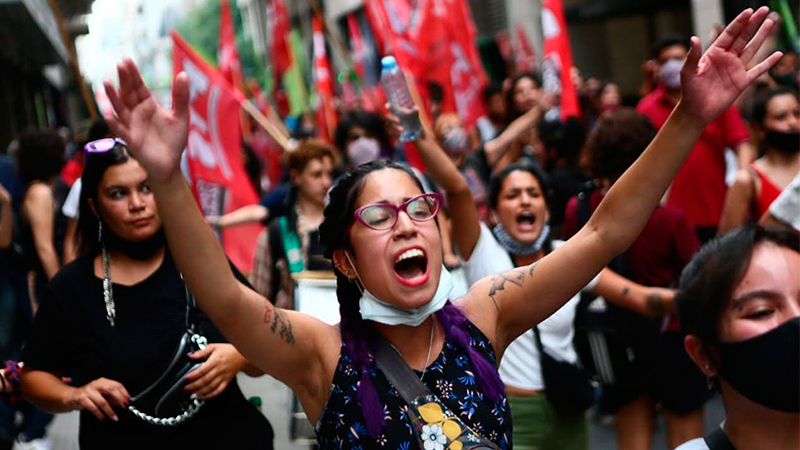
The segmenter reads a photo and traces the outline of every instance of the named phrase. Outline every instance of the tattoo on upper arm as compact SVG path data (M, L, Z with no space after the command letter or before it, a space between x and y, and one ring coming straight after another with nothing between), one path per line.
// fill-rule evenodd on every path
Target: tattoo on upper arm
M264 323L269 324L270 330L274 333L278 333L283 340L288 344L292 345L296 342L293 334L291 322L284 311L275 307L267 300L265 300L265 308Z
M505 290L509 284L521 287L526 275L532 278L536 264L533 264L528 267L522 267L500 274L495 275L491 277L492 282L488 294L491 299L497 304L496 294L500 291Z

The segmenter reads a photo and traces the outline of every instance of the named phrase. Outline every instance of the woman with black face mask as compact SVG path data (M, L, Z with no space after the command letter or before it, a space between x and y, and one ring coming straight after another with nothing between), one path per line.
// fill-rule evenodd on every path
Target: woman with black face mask
M739 171L735 181L728 191L719 229L720 234L741 226L749 220L757 221L768 210L770 205L789 184L800 170L800 105L796 92L786 89L776 89L765 93L755 99L752 110L751 127L761 146L762 156L749 167Z
M686 351L705 375L720 389L727 412L727 420L714 432L704 438L687 442L677 450L728 449L800 449L800 252L800 234L795 230L746 226L713 241L700 250L683 272L677 301L680 321L687 334L684 343Z

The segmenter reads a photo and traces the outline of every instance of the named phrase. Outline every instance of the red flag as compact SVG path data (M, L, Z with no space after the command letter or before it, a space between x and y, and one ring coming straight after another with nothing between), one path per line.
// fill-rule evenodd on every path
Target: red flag
M283 74L291 67L292 59L288 44L290 24L284 0L267 0L267 6L268 24L270 28L270 40L269 44L273 70L275 81L275 86L277 86Z
M219 69L223 77L233 86L240 91L243 91L243 81L240 60L236 44L235 35L228 0L221 0L219 39L217 59Z
M570 44L565 21L562 0L544 0L542 8L542 28L544 36L542 73L543 77L543 87L546 92L560 93L560 111L562 119L581 115L576 90L571 78L570 72L573 64Z
M364 56L365 49L363 39L358 21L354 13L350 13L347 17L348 25L350 36L354 69L358 78L364 80Z
M475 45L476 31L466 0L419 0L414 6L407 0L368 0L366 4L369 19L376 35L383 40L387 48L386 52L394 55L402 69L416 78L418 90L425 100L427 82L434 81L444 89L443 111L456 112L469 127L483 114L481 91L487 80L481 64L478 51Z
M522 24L517 23L515 26L516 40L516 52L515 62L518 73L530 73L535 71L536 55L534 48L531 45L526 30Z
M241 155L241 142L239 116L240 103L243 99L240 92L234 90L221 74L200 57L174 30L171 34L173 41L173 70L175 74L186 72L190 81L190 120L186 155L193 191L204 215L222 215L246 205L257 203L259 199L244 170ZM243 272L248 273L252 267L256 240L263 227L260 223L223 230L221 240L229 259Z
M313 36L314 64L314 77L318 103L316 111L318 133L320 137L328 141L332 140L334 130L336 126L336 114L334 104L334 87L331 66L326 52L323 25L322 20L317 14L312 18Z

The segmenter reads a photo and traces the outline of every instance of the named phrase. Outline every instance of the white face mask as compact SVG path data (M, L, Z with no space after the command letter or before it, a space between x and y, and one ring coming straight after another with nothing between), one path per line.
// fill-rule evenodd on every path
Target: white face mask
M681 83L680 72L683 65L683 60L675 59L670 59L662 65L659 75L661 80L668 89L675 90L680 89Z
M418 326L433 314L444 307L454 287L454 283L451 274L442 266L437 290L432 299L424 306L414 309L406 309L393 306L377 298L364 287L362 291L362 296L359 303L362 318L387 325L405 325L414 327ZM350 259L349 253L344 253L354 270L355 266ZM356 270L356 276L363 287L361 279Z

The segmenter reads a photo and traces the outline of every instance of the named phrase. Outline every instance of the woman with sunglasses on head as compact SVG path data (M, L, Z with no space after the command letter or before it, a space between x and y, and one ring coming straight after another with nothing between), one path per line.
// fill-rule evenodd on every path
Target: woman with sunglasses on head
M312 423L316 423L319 448L443 448L464 431L470 439L450 448L510 448L510 414L496 366L510 342L558 309L633 241L707 123L727 107L747 84L773 64L779 53L747 72L745 64L772 28L766 8L742 13L703 56L696 38L684 70L684 100L639 161L616 183L586 227L568 242L535 264L479 281L466 296L451 303L449 298L450 275L442 269L441 239L434 219L440 202L436 195L423 194L419 182L406 171L390 163L366 164L347 174L331 192L320 234L336 269L341 322L337 328L301 313L277 309L267 300L236 282L219 243L204 222L178 165L187 138L189 88L186 74L176 76L171 112L161 107L145 86L134 64L128 59L119 65L120 91L105 83L117 117L107 117L113 130L126 140L147 171L163 218L170 248L201 308L256 366L292 387ZM409 390L420 394L410 401Z
M797 230L747 225L711 241L699 251L683 272L677 301L679 318L686 335L684 342L685 350L703 373L720 391L725 405L726 419L716 430L705 437L686 442L678 450L693 450L800 449L800 315L800 235Z
M104 139L87 144L78 228L81 256L63 268L47 286L42 304L22 356L25 366L20 382L24 397L51 413L81 410L79 439L81 448L145 448L157 443L178 448L272 448L272 432L268 421L245 400L234 378L240 370L252 375L260 374L232 345L228 344L208 319L191 308L191 298L169 253L159 213L145 170L129 153L124 142L118 139ZM196 346L181 345L188 327ZM180 365L195 367L185 377ZM247 281L237 272L236 283ZM71 377L70 385L62 381L61 376Z

